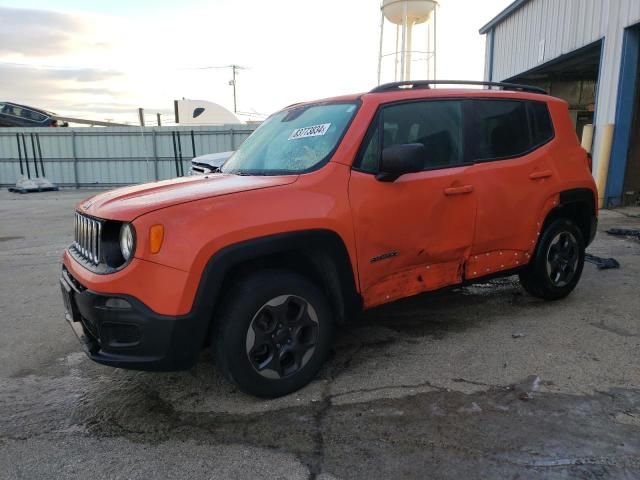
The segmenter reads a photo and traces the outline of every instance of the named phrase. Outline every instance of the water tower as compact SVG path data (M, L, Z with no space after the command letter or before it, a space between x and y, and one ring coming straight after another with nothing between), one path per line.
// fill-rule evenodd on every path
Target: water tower
M389 81L399 81L415 79L435 79L436 71L436 20L438 1L434 0L383 0L381 7L381 18L380 41L378 68L378 83ZM388 34L389 29L392 34Z

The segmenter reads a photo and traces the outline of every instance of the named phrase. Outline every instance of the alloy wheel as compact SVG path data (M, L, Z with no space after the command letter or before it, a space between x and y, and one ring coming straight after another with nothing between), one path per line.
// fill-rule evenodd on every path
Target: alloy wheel
M263 305L254 316L249 326L246 337L246 352L252 366L261 376L272 379L278 379L287 377L297 372L307 364L314 352L318 336L319 324L316 312L312 305L305 299L294 295L282 295L272 299Z
M566 230L557 234L550 243L547 251L546 262L546 268L547 274L552 284L557 287L563 287L570 283L575 276L579 259L579 248L578 243L574 235Z

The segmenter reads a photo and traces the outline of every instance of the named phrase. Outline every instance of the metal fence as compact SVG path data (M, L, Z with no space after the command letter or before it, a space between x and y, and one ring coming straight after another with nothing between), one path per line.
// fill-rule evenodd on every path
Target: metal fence
M0 128L0 186L13 186L21 174L21 157L23 172L26 176L25 155L29 164L29 172L33 178L36 172L42 177L42 166L46 177L60 187L85 187L126 185L175 177L187 172L192 158L199 155L234 150L257 128L253 125L225 125L206 127L125 127L103 128ZM34 164L40 153L42 160Z

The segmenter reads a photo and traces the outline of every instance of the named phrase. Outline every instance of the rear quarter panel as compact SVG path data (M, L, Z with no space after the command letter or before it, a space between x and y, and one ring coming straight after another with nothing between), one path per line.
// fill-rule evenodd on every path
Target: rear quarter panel
M575 129L568 112L568 104L562 100L554 98L548 101L549 108L553 121L555 132L555 138L553 144L554 168L560 183L559 190L567 190L577 188L586 188L592 190L597 200L597 189L592 173L589 169L587 153L580 145Z

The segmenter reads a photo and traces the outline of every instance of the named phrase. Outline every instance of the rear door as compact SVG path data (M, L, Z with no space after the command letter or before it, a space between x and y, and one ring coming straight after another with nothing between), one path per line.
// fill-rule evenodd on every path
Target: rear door
M470 180L464 132L466 101L457 99L445 100L415 101L388 105L381 108L366 136L350 177L349 193L355 231L361 289L366 308L428 290L432 290L460 282L464 264L472 245L476 205L476 196ZM423 171L404 175L393 182L383 182L376 179L381 152L386 147L407 143L422 143L426 149Z
M546 103L519 99L477 99L472 101L472 117L470 123L470 138L471 160L475 163L470 172L477 197L478 207L472 251L465 273L466 278L474 278L517 267L528 262L528 253L536 243L541 210L557 190L557 175L554 169L554 162L551 145L554 134L552 124Z

